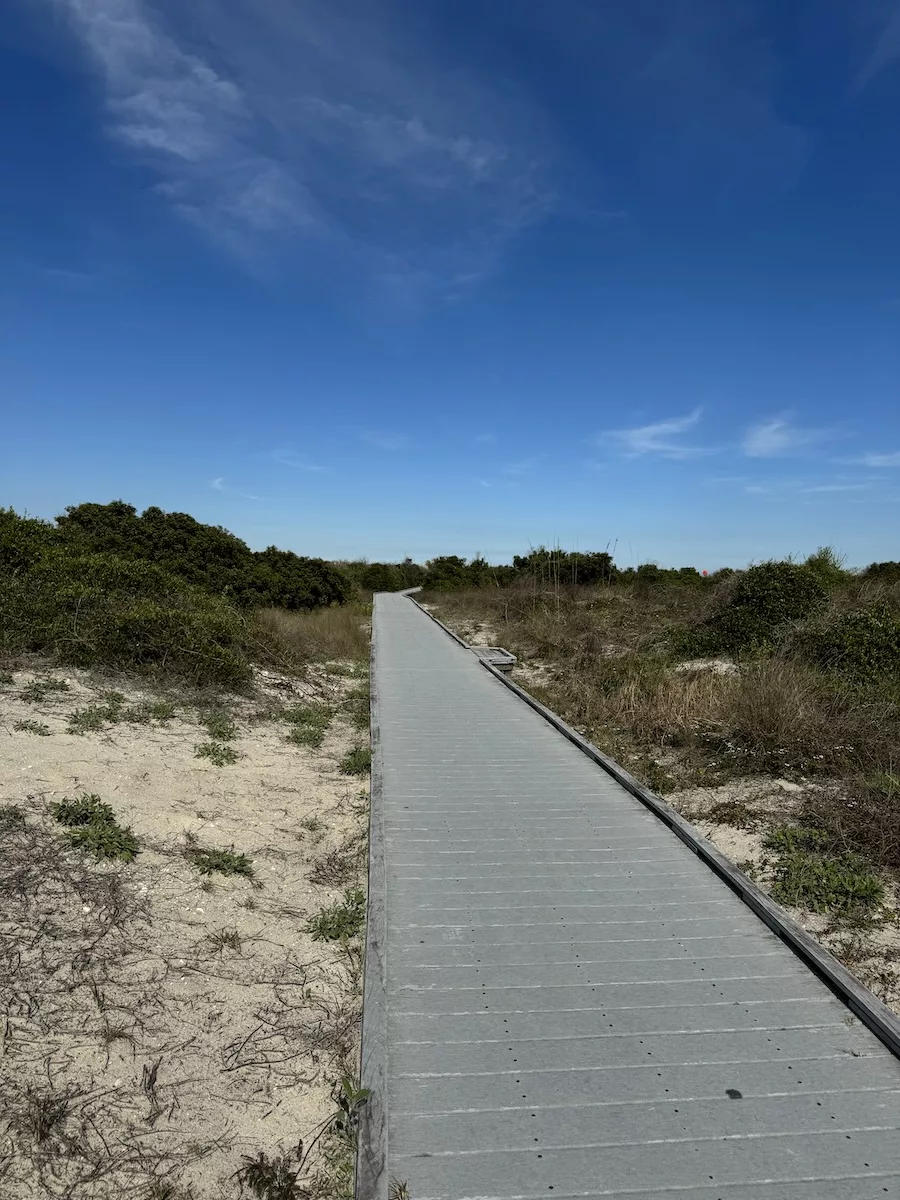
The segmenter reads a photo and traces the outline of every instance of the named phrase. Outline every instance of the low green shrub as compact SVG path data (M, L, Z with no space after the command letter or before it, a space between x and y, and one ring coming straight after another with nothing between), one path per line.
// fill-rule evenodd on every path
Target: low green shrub
M0 651L7 653L40 652L51 654L60 662L87 667L100 665L123 670L164 671L196 684L214 683L235 686L247 683L251 673L244 651L244 623L237 611L221 599L192 588L153 564L122 560L108 554L76 556L57 549L27 570L0 578Z
M332 720L333 712L328 706L319 704L304 706L296 706L284 710L280 717L292 727L284 740L290 743L315 748L321 746Z
M139 844L131 828L119 826L111 807L95 794L83 794L74 798L67 798L53 805L51 810L56 820L68 829L67 840L73 847L91 852L98 860L115 859L125 862L132 862L139 851Z
M827 623L809 628L798 634L797 644L801 651L823 668L840 671L863 680L900 671L900 618L885 605L878 605L843 613Z
M816 572L806 565L775 561L759 564L725 581L709 615L695 631L695 645L708 652L720 650L735 654L770 648L779 642L789 624L815 616L825 605L828 593Z

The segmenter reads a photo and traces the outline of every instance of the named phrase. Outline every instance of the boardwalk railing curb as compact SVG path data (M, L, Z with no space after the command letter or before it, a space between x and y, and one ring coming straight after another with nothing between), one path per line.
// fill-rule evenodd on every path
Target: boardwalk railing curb
M359 1113L355 1190L356 1200L387 1200L389 1189L387 1174L387 1143L388 1133L386 1103L387 1059L386 964L386 881L383 794L383 762L376 667L377 645L376 627L373 618L370 657L370 740L372 756L370 782L369 856L360 1067L360 1086L370 1092Z
M660 797L641 784L613 759L606 755L568 725L556 714L484 659L477 659L481 665L618 782L666 825L718 875L847 1006L885 1045L895 1056L900 1057L900 1019L795 922L724 855ZM410 595L409 599L465 649L472 649Z

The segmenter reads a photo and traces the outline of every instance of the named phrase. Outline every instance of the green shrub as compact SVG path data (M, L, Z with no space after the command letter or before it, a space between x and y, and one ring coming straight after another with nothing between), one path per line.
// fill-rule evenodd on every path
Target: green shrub
M879 563L872 563L862 571L862 577L868 580L875 580L890 583L900 582L900 561L887 561Z
M789 562L766 562L755 566L725 582L717 607L696 632L701 642L706 636L708 649L717 648L734 653L770 647L778 641L786 626L814 615L821 610L827 600L827 591L815 572L806 567Z
M117 501L105 505L89 503L70 507L56 520L61 540L78 554L98 553L157 565L184 583L227 598L242 607L268 605L290 609L312 609L350 599L351 581L332 565L272 547L254 553L243 541L221 527L205 525L184 513L167 513L154 505L139 515L133 506Z
M292 726L285 740L294 744L317 748L321 746L334 714L329 707L321 704L305 706L296 706L283 711L280 718Z
M0 508L0 575L13 575L31 569L58 540L57 532L48 522L20 516L10 508Z
M108 554L74 555L55 549L28 570L0 578L0 649L5 652L45 652L63 662L86 667L101 665L124 670L165 671L194 683L245 684L251 675L243 648L244 624L238 613L224 601L190 587L155 565L120 559Z
M827 669L837 670L864 680L876 676L900 671L900 619L885 604L852 611L842 614L826 624L804 631L798 636L797 644L814 662Z
M213 710L205 715L203 722L211 738L218 741L231 741L237 736L237 729L231 716L226 712L219 710Z
M828 590L833 590L849 582L853 577L851 573L844 568L842 558L830 547L820 547L816 552L808 557L803 564L805 568L813 574L822 586Z

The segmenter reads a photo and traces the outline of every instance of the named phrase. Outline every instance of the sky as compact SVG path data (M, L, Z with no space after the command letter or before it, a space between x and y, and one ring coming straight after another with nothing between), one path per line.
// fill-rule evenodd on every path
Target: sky
M900 0L198 0L10 0L0 37L0 504L46 518L83 501L155 505L227 527L258 549L270 544L328 558L483 554L498 562L538 544L612 550L622 566L647 561L709 569L833 546L854 566L900 555Z

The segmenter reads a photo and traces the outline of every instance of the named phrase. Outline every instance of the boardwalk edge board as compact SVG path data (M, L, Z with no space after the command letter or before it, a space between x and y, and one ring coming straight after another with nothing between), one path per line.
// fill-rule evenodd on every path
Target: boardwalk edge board
M389 1189L387 1174L387 1115L385 1105L387 1070L386 953L386 880L383 793L383 762L376 668L377 636L373 620L370 657L370 740L372 756L370 779L369 855L360 1068L360 1086L370 1094L359 1110L355 1192L357 1200L387 1200Z
M900 1058L900 1019L795 922L724 855L660 797L641 784L614 760L602 752L568 725L557 715L484 659L478 659L482 666L627 790L656 816L734 891L753 912L827 985L861 1022L871 1030L896 1057ZM410 592L405 592L409 600L466 650L471 648L417 601Z

